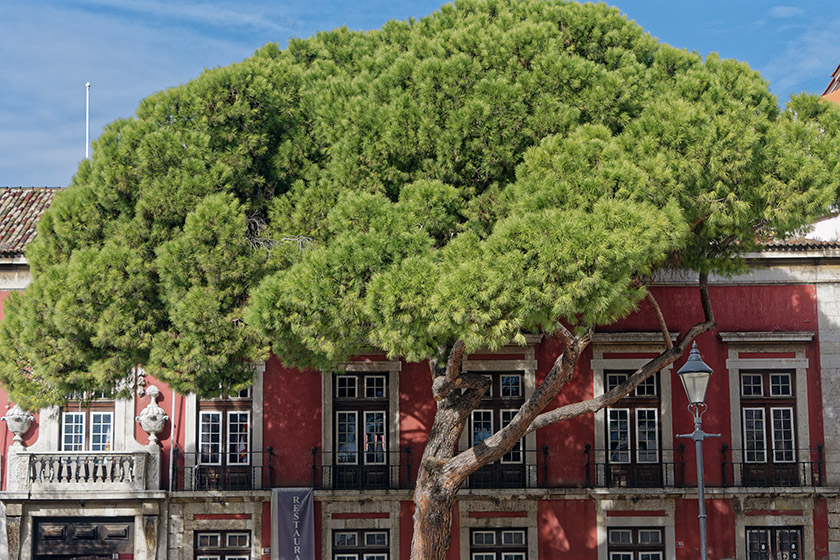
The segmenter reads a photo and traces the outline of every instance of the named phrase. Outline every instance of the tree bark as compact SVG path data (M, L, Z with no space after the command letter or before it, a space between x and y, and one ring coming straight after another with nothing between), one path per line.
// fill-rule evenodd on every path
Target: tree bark
M690 327L676 343L672 344L664 318L652 295L647 299L654 308L665 340L665 350L631 375L626 382L603 395L546 412L542 412L571 378L581 354L591 339L591 331L578 338L561 325L553 334L564 342L564 348L541 384L520 408L510 423L479 444L459 453L458 443L471 413L478 407L491 382L485 376L460 372L466 346L460 341L439 350L437 356L429 362L432 376L432 392L438 406L418 471L414 497L415 508L411 560L444 560L451 543L452 512L458 491L468 476L483 466L498 460L529 432L559 421L599 410L616 402L647 378L676 361L695 337L714 328L715 322L709 297L707 275L701 274L699 283L701 303L705 320Z

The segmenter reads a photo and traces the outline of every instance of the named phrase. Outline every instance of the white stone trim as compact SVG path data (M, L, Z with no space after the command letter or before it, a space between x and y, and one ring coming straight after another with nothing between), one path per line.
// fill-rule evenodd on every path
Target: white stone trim
M741 409L741 393L740 370L792 370L794 374L796 411L796 444L797 456L800 449L810 449L809 408L807 371L810 363L806 357L807 343L801 340L787 344L774 341L764 343L729 339L726 364L729 380L729 398L731 425L730 435L732 444L729 461L735 464L743 462L743 419ZM740 352L795 352L795 358L739 358ZM740 486L740 480L732 480L734 486ZM768 462L772 452L768 448Z
M389 558L396 560L400 558L400 522L401 502L389 500L369 500L367 501L321 501L321 525L323 529L322 540L322 558L332 559L333 547L333 541L332 534L334 530L387 530L389 534ZM336 514L362 514L367 513L378 514L387 513L388 518L367 518L333 519L331 515Z
M767 504L761 504L762 507L750 507L750 498L746 498L741 509L736 508L735 523L735 534L736 560L747 560L746 545L746 527L792 527L801 526L803 530L801 554L800 560L816 560L814 554L813 499L797 499L773 498L766 500ZM745 511L758 511L761 510L801 510L803 515L745 515Z
M604 358L604 354L615 353L660 353L665 350L662 333L644 333L628 332L626 333L604 333L599 337L594 339L592 344L593 356L590 362L590 367L593 373L593 396L597 397L605 393L605 370L626 370L635 371L649 362L651 358ZM673 366L669 366L659 371L659 392L660 404L659 408L661 464L674 463L674 450L665 446L671 447L674 440L671 396L672 392L671 371ZM602 409L594 413L594 463L606 463L606 410ZM671 332L672 339L677 337L679 333Z
M815 266L812 262L808 263L809 258L806 254L794 253L773 253L774 258L767 258L770 254L762 252L761 256L768 266L761 268L754 268L743 274L730 277L716 274L709 274L709 284L714 286L761 285L782 285L836 283L840 281L840 267L834 262L821 262ZM675 270L664 270L656 272L651 284L655 286L698 286L698 275L695 271ZM778 261L783 259L790 260L803 259L806 263L800 264ZM809 256L825 257L820 251L819 254Z
M152 558L160 554L147 550L144 517L150 515L157 517L157 551L161 552L165 547L166 538L160 534L167 532L166 511L158 502L128 501L105 502L95 499L60 503L23 503L20 533L20 560L31 560L34 546L33 538L34 520L41 517L72 517L77 519L87 517L107 518L114 517L134 517L134 558Z
M523 528L527 530L528 552L528 559L539 559L538 508L539 500L462 499L458 500L460 558L469 560L471 543L470 534L471 529L484 529ZM477 512L511 512L525 511L526 517L470 517L470 513Z
M813 331L768 332L754 332L740 331L738 332L720 332L719 336L724 343L744 345L749 344L759 345L766 344L784 344L807 343L813 341L815 334Z
M169 546L169 559L194 559L195 532L214 531L234 531L251 532L251 558L262 558L262 525L263 499L255 497L251 500L239 501L215 499L211 501L199 500L191 502L169 502L169 516L173 523L173 527L168 533L174 537ZM251 519L195 519L196 515L202 514L219 515L230 515L243 514L250 515Z
M336 369L356 373L386 373L387 377L389 413L388 426L388 464L391 471L399 473L402 456L400 452L400 414L399 409L401 361L397 360L374 361L360 360L343 363ZM333 426L334 422L333 395L333 384L334 374L330 372L322 372L321 398L322 418L322 435L321 439L322 465L327 468L331 468L333 464Z
M616 528L639 527L664 528L664 560L676 560L675 519L675 501L668 499L644 499L638 500L634 498L629 500L614 499L595 500L597 527L597 554L598 560L608 560L608 529ZM609 511L664 511L664 516L631 516L609 517Z
M251 408L250 413L252 443L251 450L255 452L264 452L263 446L264 440L263 412L264 400L264 376L266 367L265 362L258 362L253 364L254 370L254 380L251 390ZM198 429L198 407L199 401L195 393L189 393L183 397L184 409L182 421L184 428L184 468L192 468L196 466L196 460Z
M466 359L462 362L462 372L469 372L522 371L523 395L526 401L531 397L536 389L536 375L537 363L535 353L535 348L533 344L528 346L506 346L494 352L475 352L475 354L522 354L523 358L518 360L504 359L497 360L489 359L472 360ZM523 437L524 464L530 472L526 472L526 478L529 483L530 487L538 487L537 444L536 432L530 432ZM471 421L469 420L459 439L459 449L463 451L469 448L471 436L469 426ZM535 342L541 340L541 335L527 335L526 340ZM496 431L501 427L495 427Z

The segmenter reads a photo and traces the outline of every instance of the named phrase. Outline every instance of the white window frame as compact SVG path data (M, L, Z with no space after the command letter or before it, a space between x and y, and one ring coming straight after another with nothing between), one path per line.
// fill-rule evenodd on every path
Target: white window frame
M250 546L250 532L230 532L226 534L225 545L226 543L226 548L245 548ZM230 542L231 537L240 537L245 536L246 540L246 544L239 546L232 546Z
M526 552L502 552L502 560L526 560Z
M508 373L504 372L499 374L499 386L500 384L499 393L499 397L505 399L524 399L524 384L523 375L520 373ZM507 396L503 395L503 391L502 378L507 377L516 378L518 381L518 390L519 394L515 395L509 395Z
M342 535L351 535L355 538L356 544L350 545L345 546L359 546L359 536L357 531L333 531L333 546L338 546L338 537Z
M359 412L355 410L348 411L342 410L335 411L336 433L336 466L347 465L358 465L359 447L360 447L359 436ZM354 441L355 451L341 451L340 447L341 443L338 440L341 433L339 429L341 422L339 419L341 415L352 415L353 422L345 421L344 425L351 425L354 427L355 443ZM352 460L347 461L338 459L341 457L347 457Z
M215 411L209 410L199 412L199 419L197 444L198 452L197 461L199 465L210 466L220 466L222 463L222 458L226 452L225 447L225 432L223 422L223 415L222 411ZM203 437L206 431L204 418L215 415L218 418L219 430L218 450L205 453L211 457L215 455L219 458L216 462L202 460L205 454ZM212 445L211 441L208 445Z
M766 463L768 458L767 451L767 420L764 407L742 407L742 424L743 434L742 432L744 451L744 463L759 464ZM761 451L762 459L758 460L754 459L750 460L748 456L750 452L756 452L759 450L747 450L747 443L748 439L747 434L747 420L746 416L748 411L757 411L761 413L762 425L761 431L763 443L763 447Z
M91 410L89 413L91 417L90 423L89 446L91 451L104 452L113 450L114 420L114 413L111 411L103 411ZM96 444L94 442L94 428L98 425L102 426L107 425L108 427L108 431L103 433L107 434L107 440L104 449L94 449L95 444L101 447L102 443ZM107 423L100 422L98 423L94 421L97 415L108 418ZM97 434L101 436L102 434Z
M519 439L511 448L507 453L505 453L500 461L503 464L522 464L524 461L523 439ZM510 421L506 423L504 421L504 417L505 413L512 413L511 420L520 409L503 409L499 411L500 415L500 421L502 424L500 428L504 428ZM505 459L505 458L515 453L519 455L519 459L515 460Z
M382 466L387 465L388 461L387 453L388 449L387 442L388 433L387 435L388 419L385 410L362 410L362 428L364 437L363 461L363 465L375 465ZM368 452L367 448L368 444L367 437L367 416L377 414L382 415L382 424L383 428L382 441L382 461L373 460L368 462L368 453L376 455L379 451Z
M633 560L633 552L627 551L614 551L609 553L610 557L610 560Z
M471 556L471 560L496 560L496 552L473 552Z
M656 408L635 408L635 419L636 439L635 444L636 462L639 464L658 464L660 456L659 429L659 410ZM654 452L655 456L653 460L642 460L641 456L642 452L650 453L651 449L642 450L640 444L641 440L640 435L640 422L639 411L653 412L654 416L653 420L654 424Z
M351 399L359 399L359 392L358 375L336 375L336 400ZM338 394L339 386L342 381L352 381L354 396L339 396ZM348 384L345 389L349 388L350 384Z
M364 546L390 546L389 537L389 531L367 531L364 533L365 539ZM374 535L385 535L385 544L383 545L372 543L367 542L368 537Z
M634 396L639 397L654 397L659 398L659 374L655 374L642 381L634 390ZM642 387L646 387L649 385L653 387L653 393L651 394L643 393L645 394L640 393L639 390Z
M201 545L199 540L197 540L197 546L201 547L205 547L222 548L222 540L221 533L212 533L202 532L198 535L198 539L201 539L203 537L216 537L217 541L217 544L211 544Z
M479 546L496 546L495 537L496 533L493 531L472 531L472 545ZM493 536L493 542L491 543L483 542L485 543L476 543L476 535L480 534L485 536L488 534Z
M86 450L87 439L86 436L86 414L83 412L62 412L61 437L61 451L82 451ZM81 442L77 444L75 441L67 445L66 439L67 435L72 436L81 435ZM75 427L80 425L81 429L80 434L74 431L68 435L67 430L68 424ZM75 421L68 423L70 417L81 420L80 422Z
M501 531L501 535L502 541L500 544L502 546L508 546L504 541L506 535L516 534L522 536L522 542L516 543L510 543L511 546L527 546L527 535L526 531L519 529L512 530L505 530Z
M495 421L492 409L476 409L471 412L470 433L470 447L476 446L475 437L475 417L479 414L489 414L490 424L490 435L495 434ZM487 439L485 437L482 442Z
M375 553L365 553L363 559L364 560L388 560L389 554L384 552L377 552Z
M778 371L768 370L768 381L770 394L769 398L792 398L796 396L793 389L794 385L794 376L791 372L785 371ZM773 376L783 376L788 378L787 386L790 392L786 394L773 394L773 385L772 381Z
M381 375L365 375L364 378L364 394L362 398L367 399L388 399L387 388L388 387L387 380L387 376ZM367 394L370 383L373 380L378 380L381 382L383 390L383 397L371 397Z
M740 396L743 398L764 398L763 382L763 378L762 374L754 371L741 371L740 374ZM757 376L761 382L759 386L760 392L759 394L746 395L744 389L745 389L744 380L745 376Z
M606 451L609 459L609 463L614 464L630 464L633 450L631 439L631 421L630 408L609 408L607 411L607 447ZM612 415L620 412L626 415L627 430L626 433L627 450L615 450L611 449L611 437L612 432L610 424L613 422ZM626 454L626 459L622 460L621 459L615 460L612 458L614 453Z
M240 410L228 410L226 414L226 423L222 430L225 432L225 452L227 456L227 466L239 465L246 466L250 465L251 447L251 415L250 411ZM234 415L245 415L246 436L244 452L240 450L233 452L230 449L231 444L242 442L231 442L232 433L230 428L232 423L231 417ZM233 461L232 457L244 454L245 456L244 461ZM235 423L240 424L240 422Z
M608 544L615 544L619 545L624 544L632 544L632 529L614 528L608 528L608 537L609 541ZM619 535L620 534L625 535L625 534L629 536L629 541L615 541L611 538L615 535Z
M639 551L639 560L662 560L663 555L661 551Z
M773 451L773 463L796 463L796 447L795 412L793 408L789 407L770 407L770 422ZM792 459L779 459L777 454L786 452L782 449L777 449L776 444L777 442L775 420L774 416L777 411L785 411L789 413L791 444Z

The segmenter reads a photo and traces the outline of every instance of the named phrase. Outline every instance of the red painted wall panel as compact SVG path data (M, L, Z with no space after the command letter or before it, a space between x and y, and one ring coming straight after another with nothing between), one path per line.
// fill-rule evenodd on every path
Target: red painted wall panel
M260 552L267 548L271 548L271 501L262 502L261 534ZM270 554L261 554L261 558L264 560L268 560L270 558ZM317 518L315 524L315 525L319 525Z
M586 481L586 457L584 450L586 443L594 447L594 418L592 414L582 416L549 426L537 432L537 444L539 471L539 481L543 480L543 459L542 452L545 445L548 449L547 460L548 465L547 472L548 486L584 486ZM570 403L591 398L593 385L592 372L589 365L593 355L588 347L581 357L572 379L545 410L549 410ZM558 339L546 336L537 347L535 353L538 363L536 375L536 385L540 385L552 367L555 359L562 351L562 345Z
M566 560L597 560L597 541L596 516L594 502L586 500L546 500L539 502L538 507L539 554L540 558L562 558Z
M433 422L436 409L436 403L432 397L431 386L431 378L428 363L404 363L400 376L399 400L400 414L400 452L408 446L411 451L409 459L411 482L415 480L418 465L424 449L427 438ZM401 455L401 459L406 456Z
M714 559L735 558L735 514L730 500L706 499L708 557ZM695 560L700 557L700 545L698 511L698 501L694 499L676 500L675 522L676 560Z
M283 366L277 358L273 356L267 361L264 379L264 413L263 417L264 445L274 449L275 486L312 486L312 447L321 447L321 389L322 373L314 371L303 371Z
M815 507L813 516L814 530L815 560L825 560L829 558L829 535L828 518L827 503L825 498L816 498L814 504Z

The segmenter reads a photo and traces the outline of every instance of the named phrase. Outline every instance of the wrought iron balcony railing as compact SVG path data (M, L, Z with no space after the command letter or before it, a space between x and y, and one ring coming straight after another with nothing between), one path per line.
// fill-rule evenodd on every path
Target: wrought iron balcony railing
M504 489L527 488L546 488L548 477L547 469L548 465L548 446L543 446L541 450L518 450L512 455L520 461L511 461L511 454L505 455L506 459L483 466L469 477L464 487L475 489Z
M823 444L819 444L814 448L792 450L788 452L793 461L749 461L745 459L760 457L773 460L775 454L770 450L764 451L733 449L724 444L721 449L723 482L724 486L763 487L788 487L821 486L824 480Z
M195 452L187 453L173 448L173 466L170 481L170 488L174 491L237 491L254 490L271 488L274 481L273 450L270 446L263 452L236 453L235 461L225 462L227 455L222 453L211 455Z
M412 478L411 449L407 447L400 451L386 451L378 450L367 453L325 451L312 447L312 483L314 488L340 490L353 489L358 490L410 488L413 482Z
M584 451L586 455L586 483L587 487L606 488L658 488L681 487L685 485L685 471L684 452L685 448L682 444L676 450L666 449L656 450L659 458L664 456L673 457L673 461L661 461L645 463L641 462L628 463L604 461L596 461L595 457L609 457L609 451L593 450L590 445L586 445Z

